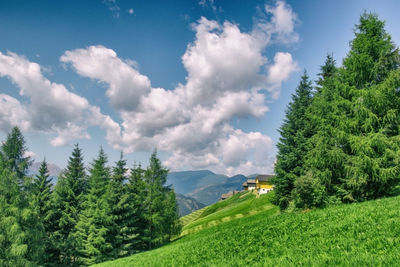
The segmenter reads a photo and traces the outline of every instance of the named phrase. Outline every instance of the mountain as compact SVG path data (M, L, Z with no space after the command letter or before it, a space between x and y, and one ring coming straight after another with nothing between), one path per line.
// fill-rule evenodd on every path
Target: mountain
M61 173L62 169L58 166L56 164L48 163L47 162L47 166L49 171L49 175L52 176L56 176L56 177ZM38 174L40 166L42 162L35 162L30 166L29 170L31 174Z
M216 174L208 170L201 170L199 171L193 171L173 172L169 173L167 183L172 185L177 193L193 198L202 203L209 205L218 201L223 193L235 190L242 190L242 183L247 180L247 177L243 175L237 175L230 177L224 175Z
M199 202L195 199L190 197L185 196L181 194L176 194L179 210L179 216L184 216L193 212L206 206L205 204Z

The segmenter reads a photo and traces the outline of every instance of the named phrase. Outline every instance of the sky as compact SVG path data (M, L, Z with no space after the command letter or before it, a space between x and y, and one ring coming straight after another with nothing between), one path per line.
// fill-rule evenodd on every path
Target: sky
M304 70L315 81L327 54L332 53L339 66L349 49L354 27L363 11L376 12L386 23L386 28L397 46L400 42L400 28L398 22L399 1L340 0L336 1L320 0L287 1L235 0L128 1L119 0L66 1L37 1L3 0L0 5L0 141L4 139L13 126L19 126L25 137L29 155L36 161L46 160L65 168L74 144L79 143L88 165L96 156L101 145L113 164L123 152L131 167L135 162L146 166L151 153L156 149L163 163L173 171L208 169L221 174L232 175L236 174L273 173L280 127L285 115L285 110Z

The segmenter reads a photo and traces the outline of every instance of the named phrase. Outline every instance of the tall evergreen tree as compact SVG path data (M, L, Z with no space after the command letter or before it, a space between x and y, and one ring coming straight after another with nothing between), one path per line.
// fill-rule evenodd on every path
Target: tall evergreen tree
M43 246L41 242L43 235L43 226L39 222L39 218L34 208L30 205L29 198L29 191L24 189L28 188L26 181L30 181L25 175L30 160L22 154L26 151L24 138L19 130L16 126L7 137L1 148L0 159L0 259L0 265L9 266L18 266L33 265L42 263L43 258Z
M312 89L311 82L306 72L305 71L295 92L292 96L292 100L287 109L286 114L286 118L280 129L281 136L280 141L278 144L278 150L277 161L275 167L276 176L275 180L276 202L283 210L287 207L291 198L291 194L294 186L294 182L296 178L304 174L303 163L304 165L304 157L308 149L308 140L312 135L312 131L309 117L307 113L312 101Z
M33 185L31 197L31 204L32 208L36 211L39 220L38 222L43 226L44 232L42 243L45 248L45 252L42 257L43 263L51 261L51 258L52 246L50 238L53 230L51 226L52 224L51 220L52 204L51 199L52 187L51 180L49 177L49 172L46 161L44 159L40 166L38 175L36 175Z
M107 157L105 154L103 149L101 148L97 157L93 162L90 171L88 185L88 189L83 206L84 209L80 215L75 234L81 261L86 264L91 264L104 261L112 258L113 246L112 239L114 238L110 236L110 230L112 230L112 226L113 220L111 214L111 210L109 206L109 196L107 191L110 180L110 169L106 166L107 162Z
M108 190L111 214L112 218L112 224L109 235L112 237L113 251L113 257L119 257L129 255L141 249L140 245L139 226L144 228L144 224L140 226L140 219L143 215L140 210L140 198L144 195L140 192L134 183L141 182L134 179L129 179L132 184L127 183L128 179L127 174L126 161L121 153L120 160L116 162L116 166L114 167L111 181ZM135 170L132 170L131 177L137 175L139 171ZM140 174L139 179L143 179Z
M81 149L76 144L70 157L66 170L60 174L58 181L55 187L52 200L53 206L51 214L52 228L52 238L53 250L51 255L53 264L73 265L79 263L79 254L77 249L77 245L74 234L75 228L79 218L79 215L82 209L82 204L86 187L86 176Z
M161 245L169 241L172 234L176 232L178 222L176 220L178 215L176 200L171 192L170 188L165 186L166 180L167 182L168 169L162 166L161 162L157 157L156 151L150 156L150 162L149 166L144 173L144 180L146 184L147 192L145 201L146 205L147 225L145 233L145 237L147 238L147 248L150 249ZM167 200L170 196L171 200Z
M12 172L16 173L19 185L26 186L26 182L25 178L26 178L27 171L31 163L30 158L24 155L27 150L25 144L25 140L19 128L15 126L7 136L6 140L1 147L1 151L0 155L3 159L2 161L6 168L7 168Z
M146 202L147 198L148 188L144 180L144 176L145 170L139 165L135 164L130 173L128 180L127 189L128 213L126 217L125 226L121 231L124 237L124 246L129 254L135 253L147 249L149 242L149 237L148 239L145 234L148 226L147 221L148 215L147 217L148 206L149 202Z
M360 201L390 194L391 190L398 184L400 175L398 165L399 147L399 131L398 126L400 121L399 112L399 65L400 59L399 52L384 29L384 23L378 19L376 15L364 13L360 19L360 24L356 25L355 38L351 43L351 49L343 63L343 67L338 70L334 77L323 84L320 94L314 99L312 108L313 120L317 126L316 134L310 139L312 149L308 152L306 166L307 174L310 179L318 179L328 196L347 202ZM304 203L304 199L298 193L299 203Z

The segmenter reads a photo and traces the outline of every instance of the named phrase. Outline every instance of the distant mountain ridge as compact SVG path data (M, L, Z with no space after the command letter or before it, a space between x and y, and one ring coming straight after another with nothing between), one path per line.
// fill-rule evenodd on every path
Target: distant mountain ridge
M61 173L62 169L58 166L55 164L51 163L47 163L47 166L49 171L49 175L52 176L56 176L56 177ZM38 174L40 166L42 162L33 162L29 169L29 171L33 174Z
M208 170L201 170L199 171L193 171L173 172L169 173L167 181L168 184L172 184L176 192L185 196L193 198L202 203L209 205L217 202L220 198L221 194L236 190L242 190L242 183L246 181L247 177L241 174L230 177L224 175L216 174Z
M200 209L206 206L206 205L197 201L196 199L177 193L176 195L177 203L178 201L179 212L179 216L184 216L191 213L196 210Z

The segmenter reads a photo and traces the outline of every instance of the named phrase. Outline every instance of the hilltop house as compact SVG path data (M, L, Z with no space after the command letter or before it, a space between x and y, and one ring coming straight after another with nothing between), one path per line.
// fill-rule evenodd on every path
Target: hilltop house
M256 189L256 180L254 179L248 179L247 181L242 184L244 190L252 190Z
M258 194L263 194L267 193L272 190L273 190L273 186L271 182L271 179L275 176L271 175L258 175L255 180L256 180L256 189L258 190Z
M273 186L271 182L271 178L275 177L272 175L259 175L254 179L249 179L245 182L242 184L243 188L243 190L249 190L247 191L253 190L257 190L258 194L264 194L269 192L273 190Z

